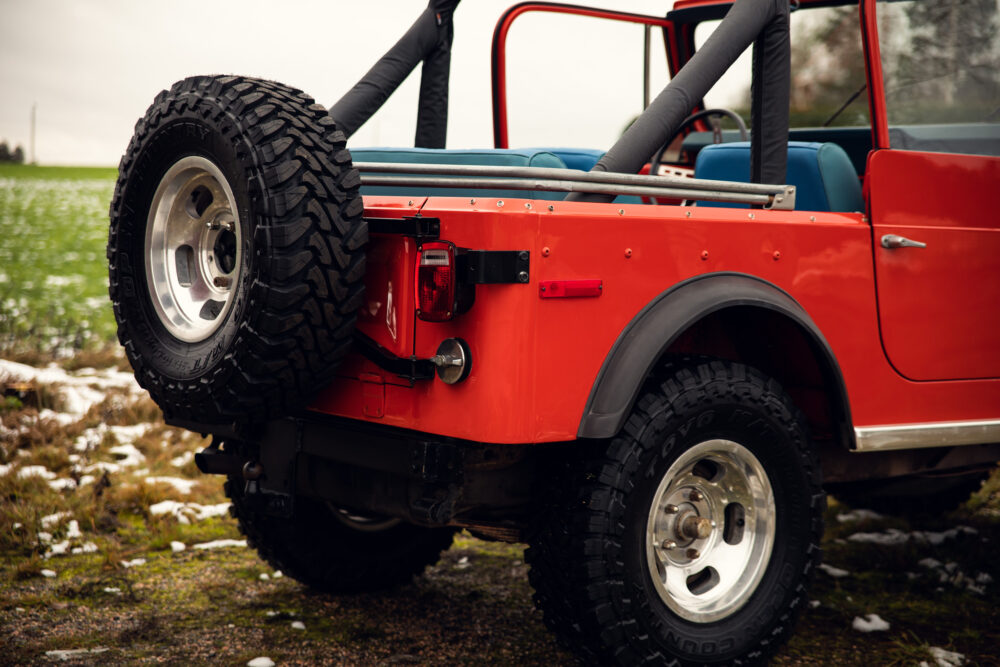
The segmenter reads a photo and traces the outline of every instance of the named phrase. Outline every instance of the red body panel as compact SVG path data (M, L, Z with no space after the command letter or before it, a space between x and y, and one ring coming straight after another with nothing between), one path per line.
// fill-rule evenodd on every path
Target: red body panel
M398 356L431 357L445 338L461 337L471 346L471 375L452 386L435 379L413 382L394 376L357 357L341 367L341 378L312 405L317 411L445 436L495 443L549 442L574 439L601 367L624 328L657 296L686 279L716 272L736 272L758 277L785 291L803 307L823 335L843 375L853 427L989 420L1000 414L1000 231L993 214L1000 206L1000 159L897 151L890 146L873 0L861 0L861 30L866 54L873 146L863 182L868 215L692 207L530 202L522 200L435 198L419 201L391 197L365 198L367 217L385 217L420 214L441 220L441 239L469 249L530 251L530 283L478 285L473 309L445 323L416 321L412 305L400 302L395 336L386 324L388 283L413 278L412 241L376 239L369 267L370 315L363 315L360 329ZM524 4L511 9L496 27L494 60L496 146L506 147L504 40L512 20L527 11L562 11L664 27L672 74L693 47L689 38L683 48L672 23L663 19L548 5ZM541 285L600 285L599 298L548 298ZM927 243L927 249L884 249L878 244L883 235L892 233ZM675 9L717 4L716 0L684 0ZM371 267L380 262L409 262L403 267Z
M828 341L845 377L855 426L983 419L994 416L1000 401L1000 381L912 382L896 373L881 348L872 259L871 228L860 214L758 211L570 203L555 203L552 210L521 200L506 200L502 209L494 199L431 198L420 213L441 219L441 237L463 247L531 251L530 284L479 285L473 309L452 321L440 323L416 322L415 355L427 359L443 339L457 335L470 343L473 363L468 380L452 387L439 381L419 381L412 387L386 384L384 412L377 420L367 413L360 372L386 376L366 363L344 367L343 376L312 407L323 412L452 437L500 443L560 441L574 439L593 383L615 340L636 314L661 292L690 277L713 272L738 272L757 276L788 292L804 307ZM539 280L601 279L604 285L601 299L545 299L539 296ZM370 200L366 214L385 218L387 198Z
M882 335L888 357L903 376L917 380L1000 377L1000 222L992 212L1000 209L1000 158L887 150L873 153L869 165L871 205ZM927 248L882 248L877 245L884 234L894 234L927 244Z
M416 244L413 239L394 235L373 235L367 249L365 282L367 298L358 315L358 329L395 356L408 357L412 352L414 321L414 305L413 268L416 254Z

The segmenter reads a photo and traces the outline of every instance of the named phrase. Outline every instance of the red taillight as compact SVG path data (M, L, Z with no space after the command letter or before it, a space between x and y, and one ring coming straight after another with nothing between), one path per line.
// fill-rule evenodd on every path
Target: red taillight
M424 243L419 249L416 267L415 285L417 314L420 319L427 321L444 321L453 318L456 308L456 280L455 247L451 242L435 241Z

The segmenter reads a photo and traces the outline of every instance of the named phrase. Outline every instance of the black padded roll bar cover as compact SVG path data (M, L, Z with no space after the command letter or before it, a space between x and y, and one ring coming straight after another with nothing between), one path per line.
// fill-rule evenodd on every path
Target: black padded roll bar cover
M438 38L433 48L424 54L420 88L414 146L420 148L444 148L446 144L451 46L454 34L452 16L459 0L432 0L430 8L434 8L438 31Z
M444 80L444 108L446 114L447 98L448 57L443 64L440 58L431 57L443 48L449 52L453 34L452 19L454 11L461 0L430 0L427 7L400 40L339 100L328 111L348 138L375 113L421 61L427 59L436 63L430 72L431 78L439 83L443 72ZM433 108L441 107L439 99ZM422 80L421 93L425 88ZM420 133L418 119L418 138ZM425 65L424 74L428 73ZM421 105L421 112L426 113Z
M756 149L758 155L774 158L784 151L780 166L766 171L775 184L784 181L787 160L788 102L790 63L788 0L737 0L714 32L632 125L591 170L636 174L662 144L668 140L695 106L749 45L754 44L755 74L763 73L763 85L755 78L751 90L762 99L765 92L771 101L765 104L768 109L784 108L783 115L764 123L758 114L752 113L751 145L762 144L766 147ZM571 193L566 200L607 202L612 199L605 195ZM783 130L777 130L783 116ZM778 79L783 79L783 95Z
M784 183L786 179L790 88L790 44L789 5L784 1L779 8L784 10L776 14L754 42L751 90L751 182L777 184Z

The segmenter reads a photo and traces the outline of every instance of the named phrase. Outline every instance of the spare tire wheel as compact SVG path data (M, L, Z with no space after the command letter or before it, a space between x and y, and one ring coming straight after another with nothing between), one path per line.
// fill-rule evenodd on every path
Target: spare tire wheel
M345 138L323 108L300 91L272 82L235 76L186 78L159 94L140 122L122 160L111 206L109 240L110 292L121 340L137 379L171 420L209 424L280 417L300 407L328 382L348 348L363 295L364 249L367 239L358 176L345 145Z

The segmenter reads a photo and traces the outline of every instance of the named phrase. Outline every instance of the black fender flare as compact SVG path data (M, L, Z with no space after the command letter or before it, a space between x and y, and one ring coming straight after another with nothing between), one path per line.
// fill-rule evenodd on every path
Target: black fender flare
M581 438L610 438L619 432L632 408L644 381L672 344L690 327L712 313L736 306L749 306L776 311L795 323L810 342L828 381L840 394L832 398L839 403L839 414L833 415L839 423L839 434L848 449L854 446L848 397L840 368L830 346L817 326L802 306L786 292L761 278L746 274L725 272L701 275L678 283L660 294L644 307L622 331L607 356L593 385L576 435Z

